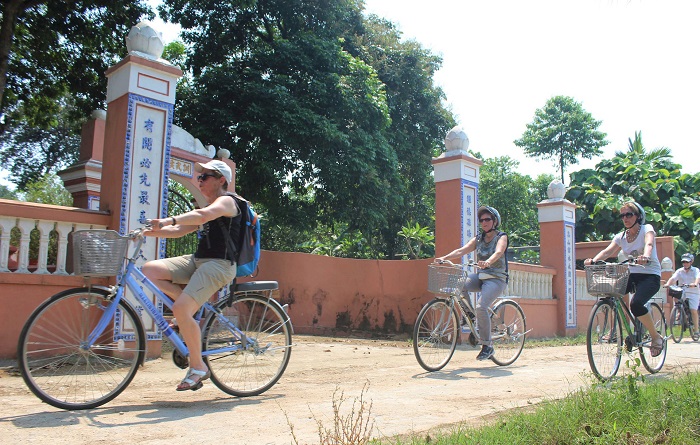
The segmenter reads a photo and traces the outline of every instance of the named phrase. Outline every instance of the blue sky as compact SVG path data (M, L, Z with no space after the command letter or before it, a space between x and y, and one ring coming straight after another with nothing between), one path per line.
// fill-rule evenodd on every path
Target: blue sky
M446 102L470 138L470 149L488 156L510 156L520 162L520 173L536 176L541 173L556 173L552 163L525 157L513 141L521 136L537 109L543 107L548 99L557 95L571 96L598 120L610 143L604 150L604 159L626 149L635 131L641 131L645 148L667 147L686 173L700 173L697 129L700 118L700 65L697 61L700 50L700 0L461 0L365 0L366 9L395 23L405 39L414 39L443 58L443 65L434 79L446 94ZM155 20L154 27L163 33L166 43L177 38L178 28ZM569 171L593 166L602 158L595 158L571 167Z

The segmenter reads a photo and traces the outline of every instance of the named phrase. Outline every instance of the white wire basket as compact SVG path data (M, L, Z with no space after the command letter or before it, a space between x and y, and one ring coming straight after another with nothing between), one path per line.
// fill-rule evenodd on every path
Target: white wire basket
M467 276L467 272L460 266L430 264L428 274L428 291L435 294L446 295L460 295Z
M73 254L74 274L87 277L92 276L108 277L117 275L123 266L129 241L128 237L123 237L113 230L81 230L73 232L72 238L73 246Z
M595 265L585 266L586 273L587 289L589 294L596 296L608 295L621 296L625 295L629 276L629 269L628 264L603 264Z

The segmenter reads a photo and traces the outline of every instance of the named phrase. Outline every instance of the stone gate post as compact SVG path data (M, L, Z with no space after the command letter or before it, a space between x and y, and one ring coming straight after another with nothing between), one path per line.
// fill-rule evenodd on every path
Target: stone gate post
M463 245L476 234L478 227L476 223L476 213L478 202L479 171L483 162L468 155L469 140L465 132L459 127L455 127L447 133L445 140L446 152L433 159L435 187L436 188L435 207L436 229L435 234L436 256L441 256Z
M126 39L128 54L124 59L108 69L107 106L100 201L100 210L110 210L112 219L109 227L123 234L144 224L147 219L167 217L167 182L169 174L170 143L177 81L182 75L181 70L160 58L164 47L161 35L147 24L142 22L133 27ZM164 254L165 242L149 239L143 249L143 260L159 258ZM160 339L159 331L150 318L144 317L148 340Z
M555 180L547 187L548 199L537 204L540 229L540 261L541 265L555 268L558 272L553 276L552 289L553 298L557 299L557 334L563 336L574 335L577 324L575 285L576 281L575 262L575 205L564 198L565 188L561 181Z

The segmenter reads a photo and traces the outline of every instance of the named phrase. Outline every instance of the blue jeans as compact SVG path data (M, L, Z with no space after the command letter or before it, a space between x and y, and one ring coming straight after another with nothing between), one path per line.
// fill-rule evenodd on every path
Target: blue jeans
M507 283L500 279L494 278L482 280L478 278L478 273L469 273L463 289L469 292L480 292L482 296L477 300L476 309L476 314L479 333L482 345L492 346L491 333L491 319L488 309L497 298L501 296L507 287Z

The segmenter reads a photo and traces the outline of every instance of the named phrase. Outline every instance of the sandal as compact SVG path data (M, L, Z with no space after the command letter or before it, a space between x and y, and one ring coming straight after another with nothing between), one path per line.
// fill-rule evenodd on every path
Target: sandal
M664 346L664 340L662 339L658 342L652 340L652 343L650 347L650 353L652 357L656 357L660 355L662 353Z
M195 391L203 387L203 381L209 379L211 375L210 370L201 371L190 367L185 377L177 387L176 390L179 391L183 391L190 390Z

